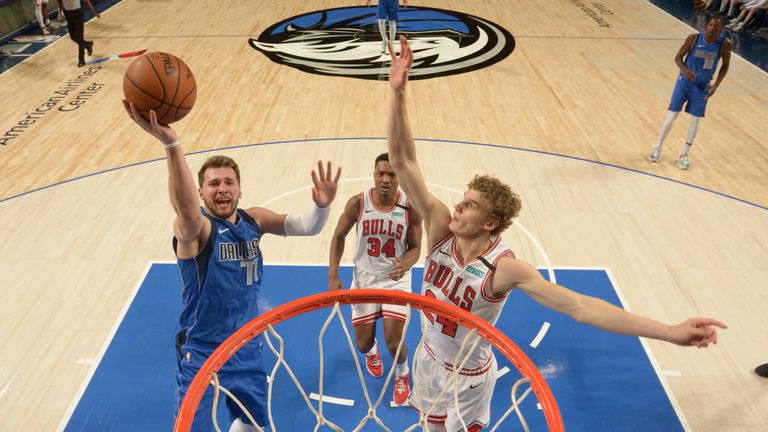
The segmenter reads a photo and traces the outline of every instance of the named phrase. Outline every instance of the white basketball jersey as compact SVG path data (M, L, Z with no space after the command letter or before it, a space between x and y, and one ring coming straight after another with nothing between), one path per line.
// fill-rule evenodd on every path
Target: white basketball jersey
M456 250L456 236L451 234L433 247L426 258L422 291L423 295L453 304L494 325L498 319L507 297L496 298L490 293L493 270L502 256L514 256L513 252L505 245L500 236L493 238L491 246L479 257L474 258L462 265ZM460 365L473 343L474 337L470 337L461 356L455 359L469 330L451 319L424 312L425 318L426 347L435 360L450 365L455 364ZM463 366L464 375L484 373L491 363L492 351L490 342L481 338L480 343Z
M355 266L375 275L386 276L390 273L396 258L402 258L406 251L406 246L409 215L409 208L405 194L399 191L395 205L391 208L386 209L376 206L372 199L373 189L361 193L361 206L356 225L357 239L357 247L354 260Z

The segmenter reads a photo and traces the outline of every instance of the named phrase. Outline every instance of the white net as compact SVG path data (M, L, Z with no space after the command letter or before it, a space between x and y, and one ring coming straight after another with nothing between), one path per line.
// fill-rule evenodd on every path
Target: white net
M362 367L345 319L342 314L339 302L335 302L317 335L318 367L317 393L308 394L294 370L286 359L286 347L284 339L271 324L267 324L264 334L264 340L276 358L275 363L268 378L267 414L271 431L276 432L279 426L273 414L274 399L273 394L276 385L282 386L286 383L278 383L278 372L282 371L287 374L303 400L304 404L315 420L314 432L322 428L340 432L345 430L339 425L341 421L332 421L324 410L326 403L334 398L324 395L324 377L325 365L324 339L331 323L336 320L342 328L346 346L353 360L357 377L367 408L362 416L350 430L355 432L360 431L371 421L379 426L380 430L392 431L378 413L395 372L395 361L390 368L374 402L371 398L369 387L365 380ZM454 403L449 405L455 412L463 431L473 432L472 425L467 425L461 411L459 377L466 363L483 338L475 329L471 329L464 338L457 356L453 359L446 384L437 396L432 395L433 404L424 404L425 398L418 382L414 382L414 387L409 402L416 410L418 420L404 428L401 424L397 429L407 431L420 431L436 430L434 425L429 426L429 420L438 408L438 402L451 397ZM505 430L509 430L509 424L504 422L514 412L518 418L520 430L529 431L529 427L520 409L521 402L531 394L530 379L522 377L513 384L507 410L487 427L496 432L505 423ZM214 389L214 401L211 416L216 431L221 432L217 419L219 392L222 392L243 410L249 421L259 431L263 431L242 403L227 389L220 385L217 375L213 373L210 382ZM405 335L411 320L411 304L407 309L406 322L394 358L398 358L406 339ZM423 335L415 350L414 356L425 348ZM520 396L516 396L523 386L527 386ZM350 412L344 414L347 424L349 418ZM422 316L422 329L426 319ZM347 378L348 384L356 380ZM436 364L439 369L444 365Z

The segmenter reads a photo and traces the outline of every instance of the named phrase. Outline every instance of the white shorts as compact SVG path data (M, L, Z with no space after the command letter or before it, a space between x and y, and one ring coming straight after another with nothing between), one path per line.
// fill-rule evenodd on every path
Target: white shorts
M42 6L42 4L48 4L49 2L49 0L33 0L33 4L37 7Z
M393 319L399 321L405 322L407 315L407 306L390 304L352 304L352 325L355 326L362 324L371 323L382 317L386 319ZM384 289L411 292L411 271L406 272L400 280L395 281L387 276L381 276L373 274L361 269L355 268L353 277L351 289L362 288Z
M497 365L495 358L492 354L487 368L483 368L484 372L479 374L465 374L461 372L457 375L458 389L458 411L454 399L455 385L449 385L452 372L448 371L444 363L436 361L423 345L414 356L413 363L413 383L414 387L408 400L410 405L420 413L429 411L428 421L431 424L443 424L445 432L453 432L464 431L463 421L469 431L479 431L490 423L490 405L496 381ZM449 387L439 399L437 398L446 386ZM435 407L430 411L429 410L436 401Z

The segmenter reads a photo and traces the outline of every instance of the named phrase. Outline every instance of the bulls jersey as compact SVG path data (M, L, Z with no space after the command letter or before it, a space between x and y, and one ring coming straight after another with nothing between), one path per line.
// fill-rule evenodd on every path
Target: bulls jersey
M182 298L184 306L180 318L181 329L186 332L188 340L206 343L221 343L235 331L258 315L257 297L263 269L263 260L259 245L262 234L258 225L245 210L237 209L237 222L233 224L227 220L216 218L201 208L202 214L211 221L211 233L204 247L193 259L177 259L183 282ZM176 251L177 241L174 237L173 246Z
M378 207L372 200L373 188L365 192L361 193L360 206L356 227L357 239L357 247L354 260L355 268L360 268L369 273L381 276L388 276L395 262L395 258L402 258L406 251L407 232L409 217L409 207L405 194L399 191L395 205L388 209Z
M426 258L422 291L423 295L453 304L494 325L506 301L506 296L496 299L490 292L492 279L497 262L504 256L514 257L512 251L502 242L501 237L491 238L492 244L482 255L462 264L456 249L456 236L451 234L432 248ZM425 345L430 355L437 361L452 364L469 330L448 318L425 312L426 322L426 330ZM464 372L484 373L491 364L492 353L491 344L482 338L479 344L463 367ZM471 346L475 339L471 338L465 346L465 353ZM463 355L458 360L459 364L463 359Z
M697 35L693 46L685 59L685 65L694 72L696 76L695 83L701 85L709 83L713 77L721 52L721 47L725 39L725 35L721 33L715 41L711 43L707 43L705 39L705 33L702 32ZM680 76L683 76L682 71Z

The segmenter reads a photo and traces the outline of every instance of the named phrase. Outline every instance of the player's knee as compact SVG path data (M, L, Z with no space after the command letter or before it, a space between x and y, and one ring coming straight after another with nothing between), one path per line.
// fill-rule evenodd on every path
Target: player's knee
M400 344L400 339L401 339L399 335L397 335L390 338L386 341L387 348L390 353L390 354L394 356Z
M368 353L372 349L375 341L371 338L359 336L355 338L358 351L362 353Z

